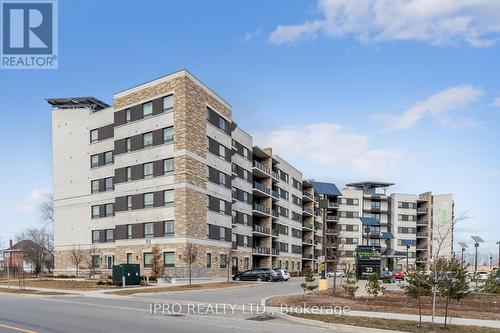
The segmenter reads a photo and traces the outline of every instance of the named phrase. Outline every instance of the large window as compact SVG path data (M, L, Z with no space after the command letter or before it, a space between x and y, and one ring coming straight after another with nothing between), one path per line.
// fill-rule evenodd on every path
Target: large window
M144 266L145 267L147 268L152 266L152 254L151 252L147 252L143 254L143 258Z
M144 148L151 147L153 144L153 136L152 132L147 133L143 134L143 146Z
M133 237L132 226L133 225L129 224L127 226L127 239L132 239Z
M127 123L131 121L131 109L126 109L125 112L125 119Z
M175 232L174 225L174 221L172 220L168 221L165 221L164 224L164 236L166 237L170 237L174 236Z
M174 190L165 190L164 193L164 203L165 205L170 204L174 202Z
M126 256L127 260L126 258L127 264L131 264L133 260L133 258L132 253L127 253Z
M173 142L174 138L174 127L163 128L163 139L164 143L166 143Z
M226 202L223 200L219 200L219 210L221 213L225 213L226 206Z
M227 255L225 254L220 254L220 261L219 259L220 264L220 268L226 268L227 266Z
M106 216L109 217L114 215L114 205L111 203L107 204L106 203L105 208Z
M126 167L126 173L127 181L131 181L132 177L132 168L130 167Z
M219 236L220 240L225 240L225 229L224 227L220 227L219 230Z
M173 111L174 104L173 95L168 95L163 98L163 108L164 112L169 112Z
M146 238L150 238L154 237L154 223L145 223L144 226L144 237Z
M151 162L152 163L147 163L143 164L143 170L144 178L152 178L153 176L153 163Z
M175 267L175 252L164 252L164 266L167 267Z
M131 151L131 138L127 138L125 139L126 151L129 152Z
M245 269L249 269L249 259L250 258L246 257L244 258L243 259L243 268ZM281 268L281 263L280 266Z
M165 159L164 162L164 173L170 172L174 170L174 159L172 158L168 159Z
M148 208L153 207L154 201L154 194L152 193L145 193L143 196L143 198L144 208Z
M114 240L114 230L112 229L107 229L105 232L106 238L106 242L113 242Z
M92 232L92 243L99 243L100 241L100 232L99 230L95 230L93 231Z
M145 118L151 116L153 112L153 109L152 102L148 102L148 103L143 104L143 117Z
M220 117L219 118L219 126L218 126L221 130L225 130L226 128L226 123L224 118Z
M91 143L99 141L98 140L98 130L96 129L90 131L90 141Z
M100 215L100 207L99 205L95 205L91 207L92 217L93 218L98 218Z
M113 177L109 177L105 179L105 190L108 191L114 190L113 189Z
M132 195L131 197L130 195L126 197L127 205L127 210L131 210L132 208Z
M93 168L99 166L99 156L97 153L96 155L92 155L91 158L91 167Z
M225 158L226 154L226 148L222 145L219 144L219 156Z
M91 192L94 193L99 192L99 181L97 180L93 180L91 183Z
M212 266L212 258L211 253L207 253L206 256L206 260L207 268L211 268Z
M100 256L98 255L92 255L92 268L100 268Z

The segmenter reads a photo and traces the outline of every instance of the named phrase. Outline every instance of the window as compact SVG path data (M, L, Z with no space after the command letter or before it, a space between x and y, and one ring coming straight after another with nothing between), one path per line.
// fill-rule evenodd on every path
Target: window
M151 147L153 143L153 136L152 132L147 133L143 134L143 146L144 148Z
M165 190L164 193L164 203L165 205L170 204L174 202L174 190Z
M91 193L99 192L99 180L93 180L91 183Z
M106 204L105 207L106 215L107 217L115 215L114 214L114 206L111 202L110 204Z
M92 214L92 218L98 218L100 215L100 206L98 205L94 205L96 206L92 206L91 209Z
M91 158L91 168L93 168L99 166L99 156L97 153L96 155L92 155Z
M220 268L226 268L227 266L226 267L227 255L225 254L220 254Z
M98 130L96 129L90 131L90 141L91 143L99 141L98 140Z
M164 112L171 112L173 109L173 95L168 95L163 98L163 108Z
M133 236L132 230L132 226L133 225L129 224L127 226L127 239L132 239L132 234Z
M167 267L175 267L175 252L164 252L164 266Z
M219 116L219 127L221 130L225 130L226 128L226 123L225 119Z
M126 151L129 152L131 151L131 138L127 138L125 139Z
M112 267L114 263L114 255L106 255L104 256L105 260L105 269L112 269Z
M105 179L105 190L108 191L114 190L113 189L113 177L109 177Z
M152 193L145 193L143 196L143 200L144 208L148 208L153 207L154 199L154 194Z
M371 201L371 208L380 209L381 205L381 202L379 201Z
M168 159L165 159L164 162L164 173L170 172L174 170L174 159L172 158Z
M174 127L163 128L163 139L164 143L166 143L173 142L174 138Z
M107 229L105 233L106 237L106 242L113 242L114 240L114 230L112 229Z
M112 164L113 162L113 152L111 151L107 152L105 152L104 155L104 163L107 164Z
M151 252L147 252L143 254L143 259L144 267L151 267L152 265L152 254Z
M220 172L219 173L219 184L224 185L226 185L226 175L224 173Z
M244 270L249 269L249 258L245 257L244 259L243 257L243 268L246 269Z
M164 236L166 237L170 237L174 236L175 232L174 227L174 221L170 220L171 221L165 221L164 224Z
M132 208L132 195L131 197L130 195L126 197L127 205L127 210L131 210Z
M225 229L224 227L220 227L219 230L219 239L221 240L225 240Z
M219 200L219 209L221 213L225 213L226 203L224 200Z
M146 238L150 238L154 237L154 223L145 223L144 226L144 237Z
M153 111L152 102L148 102L148 103L143 104L143 117L145 118L151 116L152 116Z
M127 123L131 121L131 111L130 109L126 109L125 112L125 119Z
M206 256L206 266L207 268L211 268L212 267L211 263L212 263L211 253L207 253Z
M92 255L92 268L100 268L100 256L98 255Z
M127 181L131 181L132 177L132 169L131 167L127 167L126 169L126 173Z
M243 246L248 247L248 236L243 236Z
M133 259L132 258L132 253L128 253L127 252L126 257L127 264L131 264Z
M100 231L98 230L93 230L92 233L92 243L99 243L100 241Z
M147 163L143 164L143 172L144 178L152 178L153 176L153 163L151 162L152 163Z
M225 158L226 156L226 148L222 145L219 144L219 156Z

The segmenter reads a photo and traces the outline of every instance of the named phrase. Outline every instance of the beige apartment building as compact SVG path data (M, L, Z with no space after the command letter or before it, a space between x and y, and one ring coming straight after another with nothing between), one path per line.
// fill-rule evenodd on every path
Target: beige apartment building
M57 273L70 274L75 270L70 253L83 250L86 258L82 268L108 270L116 263L137 263L147 272L150 267L153 246L161 250L164 274L176 277L185 277L187 264L180 259L189 244L196 248L195 277L220 276L254 267L280 267L296 273L306 268L317 269L317 259L322 253L323 229L325 233L327 262L331 253L343 260L353 260L356 244L380 244L384 235L392 234L395 238L383 242L391 256L401 252L400 238L415 240L412 259L426 264L435 247L432 235L433 221L443 222L454 214L452 195L437 196L427 193L417 196L381 195L375 192L381 184L367 182L349 184L340 192L334 184L305 180L302 173L268 148L255 147L252 137L234 123L229 104L187 71L183 70L114 94L113 106L92 97L51 98L52 116L55 269ZM380 222L378 226L372 224L369 237L364 237L364 217ZM329 199L328 209L322 211L318 204L320 198ZM418 216L410 221L393 218L398 215ZM399 207L399 202L415 202L417 206L405 206ZM446 253L452 248L452 240L442 247Z

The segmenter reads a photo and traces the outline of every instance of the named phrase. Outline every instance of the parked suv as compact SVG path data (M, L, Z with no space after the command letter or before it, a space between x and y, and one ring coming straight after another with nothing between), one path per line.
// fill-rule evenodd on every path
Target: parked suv
M284 281L288 281L290 279L290 275L286 270L280 269L275 269L277 268L273 269L280 274L281 274L283 282Z
M248 270L237 274L233 276L233 280L236 281L271 281L273 280L270 272L261 270Z
M269 274L270 274L270 280L268 281L279 281L283 279L283 278L281 275L281 274L270 268L254 268L254 270L266 272Z

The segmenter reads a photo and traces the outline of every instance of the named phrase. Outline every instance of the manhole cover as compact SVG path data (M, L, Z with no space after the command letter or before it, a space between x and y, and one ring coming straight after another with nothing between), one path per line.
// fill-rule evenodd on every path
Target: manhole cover
M249 318L246 320L261 321L267 321L271 320L276 319L276 317L269 315L260 315L258 316Z

